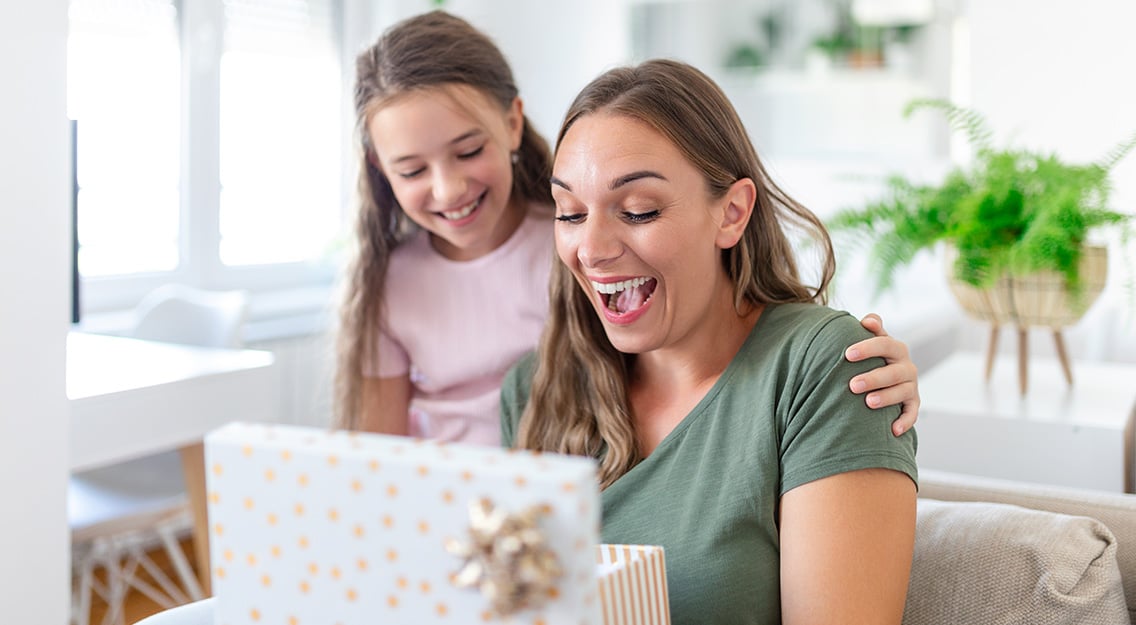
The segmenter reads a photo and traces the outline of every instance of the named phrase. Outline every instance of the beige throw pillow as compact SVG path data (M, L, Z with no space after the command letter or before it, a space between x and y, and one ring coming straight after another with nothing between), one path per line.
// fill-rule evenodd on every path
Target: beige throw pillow
M1115 537L1104 524L1094 519L1032 510L1007 504L956 502L920 499L913 564L903 625L1127 625L1129 620L1117 561Z

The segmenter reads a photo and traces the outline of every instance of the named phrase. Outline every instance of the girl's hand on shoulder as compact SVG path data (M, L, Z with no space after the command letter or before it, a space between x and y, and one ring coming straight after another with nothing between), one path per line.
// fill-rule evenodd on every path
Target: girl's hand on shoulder
M917 369L910 357L906 344L888 335L883 326L882 320L876 313L870 313L861 320L861 325L877 336L855 343L846 349L845 358L853 363L869 358L880 357L886 361L885 365L854 377L850 382L850 389L857 394L865 394L865 403L872 408L879 408L894 405L901 405L901 413L891 427L897 437L912 427L917 420L920 401L918 390Z

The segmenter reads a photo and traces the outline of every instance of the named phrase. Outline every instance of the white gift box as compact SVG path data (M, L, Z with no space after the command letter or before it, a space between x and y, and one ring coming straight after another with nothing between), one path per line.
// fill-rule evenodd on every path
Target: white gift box
M594 461L585 458L432 442L399 437L329 431L292 426L236 423L210 433L205 441L212 575L217 625L334 625L496 623L539 625L591 625L641 622L602 620L596 575L599 514L599 495ZM464 561L446 549L447 541L467 539L470 525L469 504L484 498L512 514L536 505L547 514L540 521L547 547L555 553L562 573L539 606L500 616L478 589L457 587L454 579Z

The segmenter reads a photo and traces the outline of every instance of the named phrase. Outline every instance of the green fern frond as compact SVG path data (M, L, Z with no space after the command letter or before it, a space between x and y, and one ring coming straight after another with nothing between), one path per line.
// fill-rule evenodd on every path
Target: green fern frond
M1132 136L1127 140L1120 143L1113 148L1103 157L1096 164L1106 172L1110 171L1114 166L1128 155L1136 146L1136 131Z
M943 112L952 130L964 133L971 145L980 150L985 150L991 147L993 133L987 126L985 118L980 114L970 109L960 107L948 101L940 99L920 98L909 101L903 111L904 118L909 118L915 111L923 109L933 109Z

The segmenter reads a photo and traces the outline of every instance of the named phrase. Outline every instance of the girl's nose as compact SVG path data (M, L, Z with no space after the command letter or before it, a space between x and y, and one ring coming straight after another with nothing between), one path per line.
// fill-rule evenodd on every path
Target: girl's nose
M432 181L432 190L435 201L445 209L457 208L452 204L461 200L467 191L467 185L465 177L456 168L445 167L436 169Z

